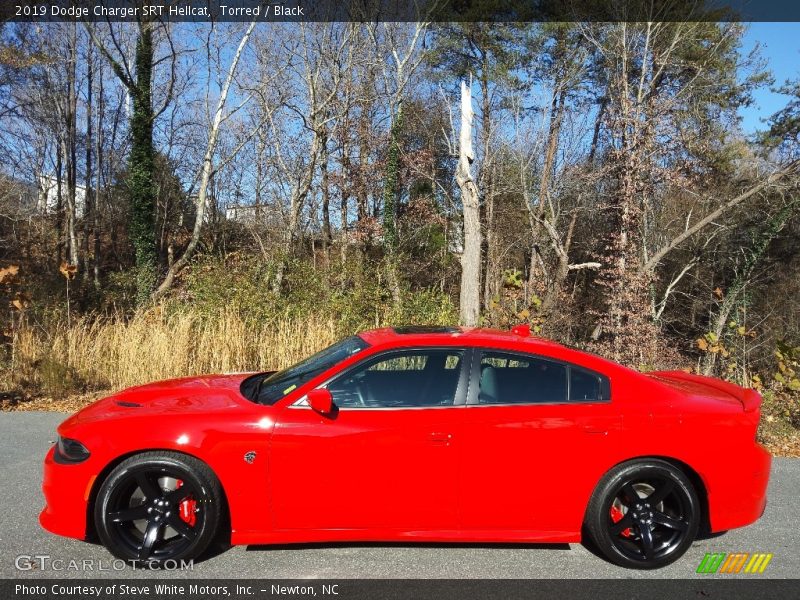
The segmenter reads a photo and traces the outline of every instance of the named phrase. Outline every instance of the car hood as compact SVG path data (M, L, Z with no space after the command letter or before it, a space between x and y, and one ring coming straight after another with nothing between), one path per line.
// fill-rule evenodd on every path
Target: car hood
M93 421L130 416L141 416L154 413L169 414L204 413L223 411L239 408L250 403L239 391L241 383L249 374L234 374L232 375L210 375L189 377L156 382L129 388L89 405L74 415L63 424L67 427Z

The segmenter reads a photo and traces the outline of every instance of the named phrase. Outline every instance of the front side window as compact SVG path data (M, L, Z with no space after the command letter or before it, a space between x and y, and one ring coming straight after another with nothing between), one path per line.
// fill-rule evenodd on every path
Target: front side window
M598 374L570 364L529 356L524 356L495 352L484 352L481 356L478 404L530 404L543 403L601 401L609 400L610 386L607 378Z
M463 352L458 350L412 350L372 359L348 372L328 385L335 404L341 408L399 408L453 406L463 361Z

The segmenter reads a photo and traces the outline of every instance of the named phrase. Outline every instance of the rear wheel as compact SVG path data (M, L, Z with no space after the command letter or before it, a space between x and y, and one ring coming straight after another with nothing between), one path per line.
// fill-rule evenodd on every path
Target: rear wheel
M629 568L648 569L660 568L677 560L691 545L697 534L700 521L700 504L694 488L684 473L668 462L657 459L642 459L623 464L613 469L601 480L592 497L587 512L586 529L600 552L612 562Z
M151 566L163 565L167 561L177 561L197 558L215 537L219 526L222 506L222 492L218 481L208 466L193 457L173 452L147 452L126 459L111 472L100 488L94 510L95 525L100 539L112 554L125 560L142 561Z

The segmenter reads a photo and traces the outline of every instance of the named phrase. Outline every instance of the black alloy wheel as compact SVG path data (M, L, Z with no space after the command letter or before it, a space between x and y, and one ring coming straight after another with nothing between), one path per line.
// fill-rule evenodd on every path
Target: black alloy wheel
M697 534L700 521L700 505L696 492L685 474L672 464L658 459L643 459L629 462L612 469L600 482L590 502L587 512L586 529L600 552L614 563L630 568L647 569L660 568L677 560L691 545Z
M153 567L163 566L166 561L178 561L198 558L215 537L219 526L222 504L222 492L218 481L211 470L202 462L190 456L171 452L149 452L133 456L120 463L109 475L100 488L94 508L96 530L102 542L110 552L119 558Z

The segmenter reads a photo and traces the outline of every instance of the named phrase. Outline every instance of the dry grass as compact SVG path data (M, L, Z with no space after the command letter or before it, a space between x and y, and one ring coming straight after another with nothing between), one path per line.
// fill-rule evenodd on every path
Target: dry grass
M309 316L301 320L282 317L253 326L245 322L237 311L227 309L209 318L190 312L168 315L159 309L139 314L130 320L81 320L69 326L62 324L44 330L30 326L20 328L14 333L11 363L0 384L0 389L22 389L37 395L62 397L73 392L92 389L119 389L156 380L196 374L277 369L286 366L332 343L340 337L336 320L329 316Z
M83 319L68 326L64 323L45 329L28 325L15 330L10 367L0 370L0 410L52 410L73 412L110 391L162 379L196 374L277 369L289 365L332 343L346 334L337 320L330 316L308 316L302 319L281 317L252 326L235 309L225 309L207 318L190 310L173 315L157 309L139 314L130 320L112 319ZM775 456L800 456L800 432L779 419L767 415L762 422L760 439Z

